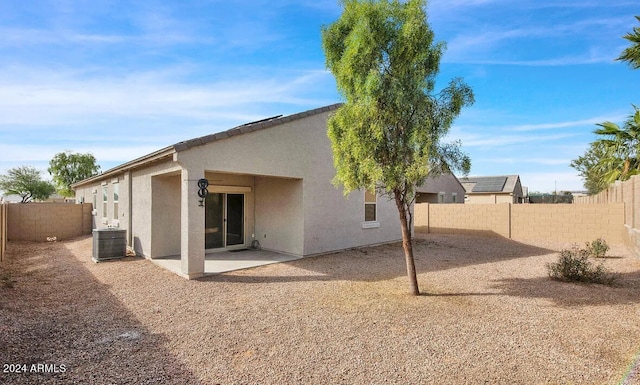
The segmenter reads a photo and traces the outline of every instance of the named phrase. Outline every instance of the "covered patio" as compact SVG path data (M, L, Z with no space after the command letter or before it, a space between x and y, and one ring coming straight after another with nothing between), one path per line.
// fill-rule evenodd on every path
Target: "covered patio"
M224 251L219 251L206 253L204 267L204 275L211 275L245 269L276 263L298 260L303 257L263 250L251 249L240 249L242 250ZM180 255L175 255L159 258L151 259L155 264L181 276L184 276L181 266L181 260Z

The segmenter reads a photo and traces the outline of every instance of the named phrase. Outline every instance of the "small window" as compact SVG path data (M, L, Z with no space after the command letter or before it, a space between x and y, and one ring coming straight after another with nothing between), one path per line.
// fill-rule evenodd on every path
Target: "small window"
M457 203L457 193L452 193L452 201L453 203Z
M445 203L445 201L446 193L444 192L439 192L438 195L438 203Z
M376 213L377 209L377 199L375 191L365 190L365 222L375 222L377 219Z
M117 183L113 184L113 206L114 210L113 211L114 219L118 220L118 213L119 193L119 185L120 184Z
M103 218L107 218L107 210L108 194L108 190L107 186L103 186L102 189L103 200L102 209L102 216Z

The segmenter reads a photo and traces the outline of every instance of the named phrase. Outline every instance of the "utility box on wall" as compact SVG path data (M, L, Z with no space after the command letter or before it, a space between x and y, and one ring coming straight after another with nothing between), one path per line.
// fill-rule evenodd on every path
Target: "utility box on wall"
M106 228L102 229L93 229L93 256L92 258L94 262L98 262L106 260L122 258L126 257L126 230L111 228Z

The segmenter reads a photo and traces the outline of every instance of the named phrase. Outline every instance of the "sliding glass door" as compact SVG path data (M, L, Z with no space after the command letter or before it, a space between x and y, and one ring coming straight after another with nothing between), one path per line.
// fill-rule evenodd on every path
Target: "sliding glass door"
M244 245L244 194L210 193L205 200L205 249L217 249Z

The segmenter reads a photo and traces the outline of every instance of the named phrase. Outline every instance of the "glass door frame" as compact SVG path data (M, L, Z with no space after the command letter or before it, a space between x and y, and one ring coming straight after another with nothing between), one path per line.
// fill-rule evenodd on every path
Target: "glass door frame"
M246 217L246 203L247 201L245 192L215 192L211 194L222 194L222 239L223 247L207 248L206 243L206 231L205 232L205 252L213 252L242 249L246 248L246 228L247 224ZM228 241L227 237L228 207L228 194L237 195L242 195L242 213L241 217L242 225L242 242L234 245L227 245ZM206 213L205 211L205 221L204 225L206 230ZM205 199L205 210L207 209L206 198Z

